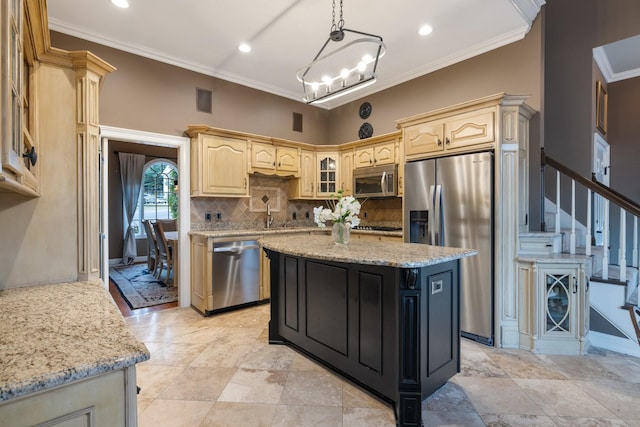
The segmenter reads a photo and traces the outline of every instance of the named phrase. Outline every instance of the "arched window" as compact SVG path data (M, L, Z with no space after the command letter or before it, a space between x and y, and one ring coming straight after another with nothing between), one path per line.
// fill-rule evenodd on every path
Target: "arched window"
M136 229L136 237L144 237L144 227L142 227L142 220L171 219L177 218L178 214L178 199L176 191L176 187L178 182L178 170L176 164L166 159L154 159L146 164L144 168L141 194L133 221L134 229Z

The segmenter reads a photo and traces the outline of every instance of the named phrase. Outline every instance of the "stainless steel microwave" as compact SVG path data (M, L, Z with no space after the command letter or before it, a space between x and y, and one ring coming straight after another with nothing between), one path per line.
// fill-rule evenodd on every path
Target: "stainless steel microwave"
M397 165L393 165L375 166L355 169L353 172L354 187L354 194L358 197L367 197L374 198L393 197L397 196Z

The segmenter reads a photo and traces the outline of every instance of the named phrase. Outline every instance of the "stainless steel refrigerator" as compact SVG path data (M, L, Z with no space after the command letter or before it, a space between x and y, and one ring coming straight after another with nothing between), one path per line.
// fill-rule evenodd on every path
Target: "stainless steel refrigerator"
M493 225L494 207L493 153L483 152L411 162L405 165L404 225L406 242L445 246L472 248L478 250L478 255L461 259L460 324L462 335L488 345L493 345L494 336L493 319L494 308L493 281Z

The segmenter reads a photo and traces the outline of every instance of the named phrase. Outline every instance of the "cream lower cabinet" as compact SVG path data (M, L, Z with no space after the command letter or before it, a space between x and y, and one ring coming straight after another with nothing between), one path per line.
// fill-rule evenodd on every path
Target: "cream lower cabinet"
M260 264L260 279L261 277L260 285L260 300L270 299L270 292L271 288L270 281L270 261L267 256L265 251L261 249Z
M520 347L535 353L558 354L583 354L589 346L588 334L589 330L589 289L588 274L590 261L571 263L562 262L557 263L542 259L538 261L518 261L520 305L519 321L520 329Z
M114 426L136 427L137 423L136 385L135 366L112 371L42 392L35 393L0 404L0 427L62 426L77 427Z
M208 237L195 234L191 236L191 258L190 285L191 305L203 314L213 307L213 301L211 281L212 275L212 241Z

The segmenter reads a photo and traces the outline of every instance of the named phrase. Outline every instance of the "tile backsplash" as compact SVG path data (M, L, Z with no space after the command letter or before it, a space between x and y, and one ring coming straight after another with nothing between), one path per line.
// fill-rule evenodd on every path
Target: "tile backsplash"
M242 229L255 229L266 228L267 201L271 209L273 220L272 227L296 227L315 226L313 219L313 208L325 204L319 200L288 200L289 180L284 178L258 175L250 175L249 183L250 187L250 197L238 198L191 198L191 230ZM363 225L379 225L400 227L402 222L402 203L400 198L392 199L366 200L362 206L360 217ZM205 221L205 212L211 212L211 221Z

